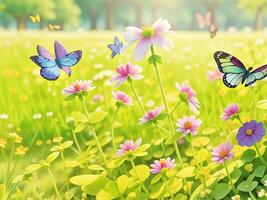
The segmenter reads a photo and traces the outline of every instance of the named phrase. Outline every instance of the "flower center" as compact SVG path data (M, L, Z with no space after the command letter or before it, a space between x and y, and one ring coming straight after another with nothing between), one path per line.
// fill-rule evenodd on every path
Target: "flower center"
M192 127L192 123L188 121L184 124L185 129L190 129Z
M227 153L227 151L223 150L222 151L221 150L219 154L221 158L222 158L226 157Z
M254 132L250 129L249 128L246 132L246 135L252 135L253 133Z
M145 27L141 29L143 30L142 34L144 38L149 38L153 36L154 34L154 29L151 27Z
M80 91L81 89L81 85L79 84L75 84L74 87L76 91Z

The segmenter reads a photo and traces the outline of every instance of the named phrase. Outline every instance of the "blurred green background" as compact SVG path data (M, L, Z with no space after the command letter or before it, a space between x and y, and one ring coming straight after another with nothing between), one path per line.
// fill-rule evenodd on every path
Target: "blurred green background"
M164 17L168 19L176 30L197 30L198 28L195 19L195 12L204 14L208 11L212 12L212 22L222 30L226 30L233 26L239 29L250 27L258 31L264 30L264 26L267 26L267 0L163 0L73 0L0 0L1 9L0 18L0 26L5 29L45 29L49 23L60 25L61 29L74 31L96 29L119 30L128 25L138 25L151 24L151 22L160 17ZM28 19L30 15L35 15L37 14L41 15L41 20L40 24L32 24Z

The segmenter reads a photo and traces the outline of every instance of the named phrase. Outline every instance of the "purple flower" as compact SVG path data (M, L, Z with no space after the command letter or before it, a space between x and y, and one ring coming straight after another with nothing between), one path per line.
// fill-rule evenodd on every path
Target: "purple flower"
M128 78L134 80L138 80L143 78L143 77L140 73L142 72L142 68L141 67L136 65L134 66L130 63L126 63L128 64L118 66L116 70L117 70L117 74L111 80L112 82L117 81L116 85L115 83L115 87L116 87L125 82Z
M131 152L137 149L138 149L142 142L142 138L140 138L134 142L133 140L127 140L122 144L120 145L120 149L118 150L116 154L119 156L121 156L127 154L129 152Z
M253 120L252 121L244 123L242 127L239 128L238 133L236 136L237 141L238 139L238 144L241 146L251 146L255 144L256 142L260 141L265 134L265 130L263 126L263 123L257 123L257 121Z
M117 92L112 92L112 95L113 97L118 103L128 106L132 105L132 100L128 95L121 91L115 91Z
M174 168L176 164L175 165L175 161L173 158L172 160L168 157L167 159L163 158L159 159L161 160L156 160L155 159L154 164L151 164L151 168L150 172L156 174L161 173L161 172L163 169L170 170Z
M221 115L221 119L225 121L230 119L235 116L238 115L239 111L239 107L238 104L234 103L233 103L229 105L224 109L224 113Z
M139 119L139 123L141 124L144 124L151 121L156 120L156 119L160 114L163 111L164 107L162 106L158 106L160 107L157 107L154 109L147 112L144 116Z
M212 156L213 156L212 161L219 163L223 163L226 160L230 160L234 155L233 151L232 153L231 151L233 147L233 145L232 145L227 142L227 143L220 144L219 147L213 149Z

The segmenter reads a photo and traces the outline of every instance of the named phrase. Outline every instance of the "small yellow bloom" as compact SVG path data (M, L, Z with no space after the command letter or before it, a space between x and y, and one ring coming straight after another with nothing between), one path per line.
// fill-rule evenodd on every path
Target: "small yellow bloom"
M251 163L248 164L247 163L244 167L247 172L252 172L253 170L253 164Z
M47 144L51 144L52 142L49 138L46 142Z
M20 101L24 102L28 101L28 96L26 95L21 95L20 97Z
M28 147L26 147L22 145L20 145L20 146L16 148L15 155L22 155L20 156L26 155L24 154L28 151Z
M20 137L16 132L13 132L9 133L9 138L15 142L16 143L21 143L22 139L21 135Z
M7 143L7 142L4 138L0 138L0 148L5 148Z
M232 196L231 199L232 200L240 200L240 198L241 200L240 195L234 195L236 196Z
M258 197L260 197L260 198L265 196L265 191L266 190L262 189L258 192Z
M58 143L62 141L63 139L63 137L59 136L58 137L54 137L53 140L54 143Z
M43 143L43 141L41 140L37 140L36 142L36 146L41 146Z

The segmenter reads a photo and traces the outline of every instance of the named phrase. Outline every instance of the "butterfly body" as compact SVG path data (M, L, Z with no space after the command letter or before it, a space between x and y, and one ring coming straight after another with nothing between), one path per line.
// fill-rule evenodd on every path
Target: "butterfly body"
M78 63L81 58L82 54L82 50L78 50L68 53L67 52L63 45L57 41L55 41L54 46L55 54L55 58L43 47L39 45L38 44L37 49L38 55L32 56L30 58L34 63L41 67L40 74L45 79L50 81L58 79L61 70L62 70L70 76L71 74L71 67Z
M249 86L256 82L258 80L264 79L267 75L267 65L262 66L254 70L253 70L252 66L247 69L241 61L232 55L222 51L218 51L214 53L214 58L217 64L219 70L224 74L223 79L224 84L228 87L233 88L237 87L240 83L245 85L245 87Z

